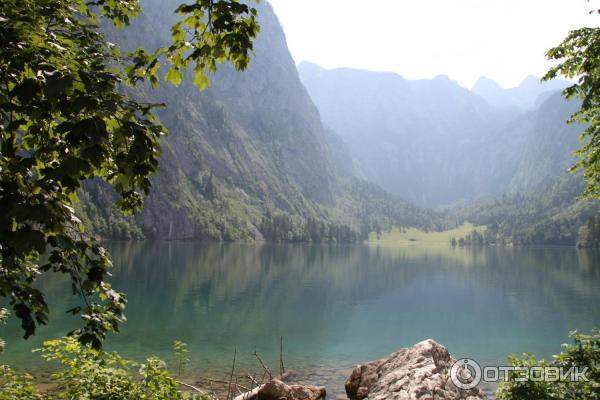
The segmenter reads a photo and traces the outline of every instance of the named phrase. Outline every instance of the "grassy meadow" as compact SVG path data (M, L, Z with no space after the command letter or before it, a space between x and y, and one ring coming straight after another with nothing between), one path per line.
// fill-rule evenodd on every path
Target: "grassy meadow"
M414 228L396 229L384 232L379 236L373 231L369 236L369 244L378 245L448 245L452 237L458 239L467 235L475 230L481 233L485 232L486 226L477 226L467 223L459 227L450 230L439 232L432 231L428 232Z

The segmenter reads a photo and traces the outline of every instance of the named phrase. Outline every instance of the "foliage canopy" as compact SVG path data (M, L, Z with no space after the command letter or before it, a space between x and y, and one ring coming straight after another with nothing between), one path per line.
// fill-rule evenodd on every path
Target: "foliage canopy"
M547 52L548 59L559 62L556 66L550 69L543 79L550 80L560 75L573 79L577 79L576 83L563 91L568 100L578 96L582 101L581 109L570 118L569 123L581 123L588 126L580 137L584 144L576 153L580 158L576 164L572 167L572 171L583 170L586 181L586 186L584 197L600 199L600 44L600 28L590 28L586 27L570 32L563 42L558 46L551 49Z
M518 367L543 367L548 366L561 367L566 371L573 367L577 367L582 371L587 368L585 379L573 381L566 379L557 382L553 382L535 379L519 379L519 373L511 373L508 381L500 383L496 391L496 395L499 400L524 400L528 399L549 400L591 400L600 399L600 330L594 330L591 334L587 335L577 332L572 332L573 344L564 344L564 351L554 357L554 362L550 363L543 360L539 361L531 354L525 354L521 359L513 355L509 360L511 365Z
M36 327L47 322L49 310L43 292L34 285L42 273L57 272L70 275L73 293L83 298L83 305L69 311L81 315L84 326L73 333L83 342L99 348L108 331L116 331L124 316L125 296L113 290L106 280L111 261L105 249L85 232L73 208L82 181L95 178L111 184L120 196L119 207L126 215L139 211L151 186L149 178L158 169L159 139L166 131L153 115L154 104L141 103L121 93L120 85L147 81L155 87L159 82L159 65L169 66L163 79L178 86L185 68L194 68L194 81L201 90L208 86L208 75L221 63L230 62L238 69L247 68L259 28L255 10L236 0L199 0L176 8L182 20L172 27L172 44L149 53L141 48L130 54L122 54L115 45L107 42L99 28L100 18L107 18L118 27L126 26L141 11L138 0L4 0L0 6L0 114L0 284L0 296L7 297L24 330L26 338L35 333Z

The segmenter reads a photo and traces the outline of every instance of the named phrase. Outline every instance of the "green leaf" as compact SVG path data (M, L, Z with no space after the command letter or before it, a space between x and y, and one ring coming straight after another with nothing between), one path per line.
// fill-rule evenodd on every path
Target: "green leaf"
M171 29L172 38L174 42L184 41L185 37L185 32L181 27L181 23L176 23Z
M210 86L210 82L208 78L204 73L200 72L196 72L194 78L193 83L197 88L198 86L199 90L203 91L209 87Z
M168 72L165 77L165 81L166 81L172 84L177 87L181 84L183 79L183 75L180 70L176 69L177 68L173 68L168 71Z

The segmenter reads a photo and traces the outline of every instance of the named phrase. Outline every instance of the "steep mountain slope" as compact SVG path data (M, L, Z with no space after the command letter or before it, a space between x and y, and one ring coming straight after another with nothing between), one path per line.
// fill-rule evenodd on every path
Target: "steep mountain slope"
M328 71L313 64L304 63L299 66L300 76L321 112L323 120L345 139L359 171L388 190L421 204L436 205L462 204L487 196L532 189L558 180L573 162L572 153L578 146L579 126L566 124L567 119L577 108L577 102L566 102L557 90L569 83L560 81L541 84L537 78L529 77L516 89L503 89L491 80L480 80L475 89L496 104L506 100L502 107L492 106L481 97L443 76L430 80L408 81L395 74L341 69Z
M190 239L235 240L259 238L276 231L278 239L305 240L308 221L319 221L323 226L322 236L343 235L345 240L355 240L358 231L375 220L383 218L382 209L368 215L355 211L366 209L362 203L367 199L352 194L353 187L365 184L339 172L332 158L328 137L317 110L301 83L286 44L284 33L270 5L261 2L258 7L262 32L255 44L256 55L247 71L241 73L226 65L213 77L211 89L200 93L188 77L178 89L165 84L155 91L142 87L131 94L154 103L163 101L168 107L158 112L161 121L170 130L170 136L164 141L159 173L153 178L153 190L147 199L144 211L134 219L123 220L109 205L113 199L112 195L94 183L87 184L87 192L82 194L83 206L89 225L102 236L141 237L167 239ZM173 12L179 1L143 0L142 5L146 12L129 28L122 31L106 28L110 40L127 50L142 46L150 49L168 42L170 25L176 20ZM384 204L402 211L397 214L406 218L401 222L422 224L426 214L400 200L394 199L382 192L378 199ZM343 159L343 151L335 157Z
M497 127L507 123L511 114L494 109L482 99L443 75L431 80L407 81L397 74L371 72L347 69L325 70L313 64L303 63L299 66L300 76L320 111L324 122L346 141L360 171L370 180L379 184L385 189L421 204L434 205L448 204L473 198L484 193L500 193L499 188L510 181L511 173L505 174L506 169L498 170L497 165L516 165L512 147L490 159L479 150L494 143ZM511 141L504 142L512 146Z
M580 101L566 101L561 93L555 93L541 104L540 108L527 115L527 119L533 123L526 135L525 149L518 168L510 183L509 190L513 192L523 191L551 183L565 174L575 161L573 153L580 145L579 136L584 130L583 126L576 124L567 124L566 122L569 118L580 106Z
M457 211L456 215L460 221L470 221L475 224L487 226L485 240L491 243L496 243L518 245L569 245L573 246L582 239L580 235L583 227L595 220L600 213L600 203L596 201L577 201L576 198L582 194L584 185L581 175L565 175L554 181L544 183L536 188L508 194L498 198L477 202ZM597 236L592 240L598 240Z
M596 239L595 231L589 232L584 241L582 226L590 226L590 221L600 214L600 204L596 201L578 201L584 186L581 174L570 174L566 172L574 162L573 151L580 146L578 138L584 127L578 125L567 125L566 120L581 106L578 101L566 102L560 92L555 92L535 110L524 114L504 129L505 133L511 134L514 139L520 138L519 143L523 150L520 155L520 161L504 195L470 204L456 212L460 220L487 226L485 240L494 243L509 243L515 245L571 245L592 246Z
M491 105L497 107L511 108L515 112L534 109L538 103L540 97L544 98L551 93L562 90L572 84L570 82L562 80L554 80L547 82L541 82L539 77L529 76L522 81L520 85L514 88L504 89L494 81L485 77L481 77L472 88L472 92L479 95Z

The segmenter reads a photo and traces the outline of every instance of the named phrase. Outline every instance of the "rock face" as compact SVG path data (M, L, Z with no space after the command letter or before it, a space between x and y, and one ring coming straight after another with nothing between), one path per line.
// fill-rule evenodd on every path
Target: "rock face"
M320 400L326 398L326 392L325 388L321 387L294 385L288 385L279 380L275 379L265 384L258 392L257 400L262 400Z
M252 238L261 213L267 210L307 216L315 214L319 207L334 207L336 203L336 175L319 113L299 79L295 63L288 50L283 30L271 6L266 2L254 3L258 10L261 31L255 42L255 53L247 70L239 72L228 64L221 65L217 74L211 75L211 87L204 92L197 91L188 75L178 89L166 84L156 90L136 89L135 99L150 103L165 103L168 107L156 111L161 123L172 133L163 140L159 171L152 178L153 189L146 201L143 212L128 222L149 239L180 240L242 240ZM181 0L142 0L143 13L125 31L105 27L108 40L119 45L125 52L141 47L151 50L169 44L171 39L170 26L179 20L174 10L181 4ZM94 225L92 230L100 236L116 237L112 215L102 215L114 200L89 196L95 211L89 218Z
M426 340L410 348L404 348L393 354L388 358L367 363L355 368L346 384L346 392L350 400L361 400L367 398L371 400L382 400L386 399L407 400L417 399L422 400L481 400L486 399L485 394L478 388L467 390L460 389L454 385L450 377L450 371L455 360L445 347L432 340Z

